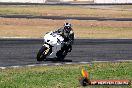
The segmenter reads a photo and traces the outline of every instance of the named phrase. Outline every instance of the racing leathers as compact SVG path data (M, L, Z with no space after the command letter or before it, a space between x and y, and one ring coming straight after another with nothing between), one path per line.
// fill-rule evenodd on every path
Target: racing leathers
M64 44L63 49L68 50L69 53L72 49L72 45L74 40L74 33L72 27L71 30L69 32L64 29L64 27L60 28L56 31L56 32L61 35L64 39Z

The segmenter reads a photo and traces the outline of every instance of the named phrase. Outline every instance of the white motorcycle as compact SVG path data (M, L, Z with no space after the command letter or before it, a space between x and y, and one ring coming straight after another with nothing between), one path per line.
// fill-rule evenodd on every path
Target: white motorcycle
M68 52L69 51L65 50L61 48L64 46L64 38L60 35L58 33L54 32L50 31L52 32L46 33L46 35L44 37L44 43L40 50L39 51L37 55L37 61L47 60L45 59L50 58L56 58L58 60L63 60L67 54Z

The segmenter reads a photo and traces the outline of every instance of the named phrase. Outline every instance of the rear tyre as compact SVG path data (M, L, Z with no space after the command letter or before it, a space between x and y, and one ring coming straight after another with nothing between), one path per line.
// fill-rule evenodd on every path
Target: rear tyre
M57 55L57 60L59 61L63 61L65 57L67 54L67 52L62 50L61 50L57 52L56 57Z
M42 61L46 58L45 51L47 48L48 47L42 46L37 55L37 61Z

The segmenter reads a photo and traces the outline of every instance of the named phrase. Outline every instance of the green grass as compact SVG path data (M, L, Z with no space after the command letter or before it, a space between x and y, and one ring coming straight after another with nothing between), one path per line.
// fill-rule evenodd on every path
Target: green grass
M84 68L89 72L91 68L92 72L90 76L91 79L127 79L132 80L132 70L131 65L132 67L132 62L121 62L119 63L95 63L91 66L87 65L73 65L55 66L46 66L34 67L30 67L10 69L0 70L0 88L84 88L82 87L81 87L78 80L81 76L81 69ZM130 86L95 86L85 87L88 88L131 88L132 86L132 85Z

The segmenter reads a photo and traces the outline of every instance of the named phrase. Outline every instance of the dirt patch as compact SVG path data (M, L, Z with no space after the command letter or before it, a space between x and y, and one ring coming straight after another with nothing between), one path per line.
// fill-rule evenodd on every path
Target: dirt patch
M0 18L0 37L29 37L38 38L43 37L44 34L49 31L54 30L55 30L60 27L64 25L62 24L67 21L67 22L71 22L73 24L73 28L75 32L77 38L132 38L132 34L131 36L132 30L132 22L130 21L96 21L88 21L70 20L54 20L36 19L23 19L5 18Z
M26 26L52 26L50 27L59 26L57 27L63 26L64 22L71 22L73 24L73 28L74 26L89 27L130 27L131 29L132 25L131 26L132 22L132 21L87 21L83 20L85 21L75 20L55 20L39 19L26 19L10 18L0 18L0 25L19 25L23 26L21 25Z

